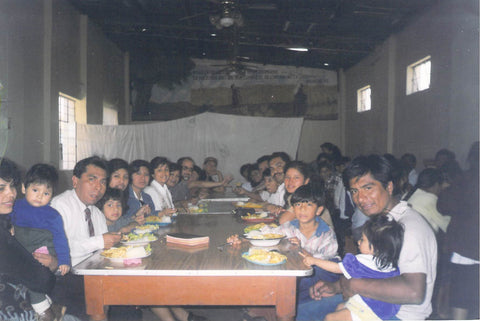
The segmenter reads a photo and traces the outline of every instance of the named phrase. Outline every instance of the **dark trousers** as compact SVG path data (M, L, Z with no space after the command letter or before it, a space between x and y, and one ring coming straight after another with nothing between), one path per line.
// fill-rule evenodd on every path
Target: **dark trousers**
M68 273L64 276L57 276L56 283L52 294L52 298L55 303L62 305L67 307L67 314L73 315L82 320L88 321L89 319L86 313L85 295L84 288L83 276L75 275L71 273Z

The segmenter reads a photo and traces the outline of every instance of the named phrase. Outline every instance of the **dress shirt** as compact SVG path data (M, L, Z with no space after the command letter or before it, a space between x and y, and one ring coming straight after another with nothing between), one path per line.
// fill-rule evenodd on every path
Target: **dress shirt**
M57 210L62 217L64 225L65 233L69 243L72 266L74 266L87 258L96 251L104 248L103 234L108 232L105 216L96 206L92 205L88 206L91 212L91 217L95 232L95 236L90 237L89 234L88 224L85 219L85 210L87 207L78 197L74 189L68 190L57 196L51 201L51 206Z
M166 184L162 185L153 179L150 186L147 186L144 190L144 192L151 196L154 204L157 211L161 211L167 208L174 208L171 194Z

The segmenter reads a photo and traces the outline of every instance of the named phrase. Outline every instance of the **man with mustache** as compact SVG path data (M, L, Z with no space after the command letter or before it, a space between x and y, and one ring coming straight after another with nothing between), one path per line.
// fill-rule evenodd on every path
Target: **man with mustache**
M120 241L121 234L117 233L109 233L104 215L95 205L103 196L106 190L107 178L107 166L105 161L99 157L93 156L80 161L74 166L72 181L74 189L68 190L57 196L51 201L51 206L57 210L62 217L66 236L68 240L73 267L100 249L108 249ZM62 302L70 313L80 318L86 317L83 288L83 277L71 274L57 278L57 284L54 290L54 295L57 302Z

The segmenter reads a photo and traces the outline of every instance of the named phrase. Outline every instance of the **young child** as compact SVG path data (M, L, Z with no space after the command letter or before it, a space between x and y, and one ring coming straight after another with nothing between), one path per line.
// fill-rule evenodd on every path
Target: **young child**
M53 188L58 180L58 175L56 170L53 166L46 164L36 164L27 172L22 187L22 191L26 198L16 201L11 216L12 223L15 227L15 236L24 247L31 252L40 251L45 251L45 246L49 253L56 256L58 260L58 270L63 275L69 272L71 263L68 242L64 230L62 218L56 210L52 208L49 204L53 196Z
M334 259L337 254L338 245L334 231L319 217L323 210L325 201L323 191L310 184L299 187L293 194L291 200L296 219L284 223L276 228L271 228L267 226L261 229L263 233L276 233L286 235L288 241L301 247L301 251L306 255L327 260ZM302 302L309 299L309 288L319 280L333 282L339 279L338 275L323 270L315 267L313 276L300 278L298 288L299 293L297 301ZM234 245L241 243L237 235L233 235L226 240Z
M140 220L138 219L127 224L118 221L122 215L124 211L125 207L125 202L123 194L121 190L111 188L107 188L106 192L100 201L97 202L96 206L101 210L104 215L106 219L108 230L110 232L114 232L129 233L137 226L142 224L139 224L146 221L142 213L141 217L144 219Z
M309 256L305 256L304 261L305 265L315 265L325 270L339 274L343 273L346 278L389 278L399 275L399 271L397 267L399 256L403 242L403 236L404 232L403 227L389 216L384 214L380 214L370 217L363 227L362 236L358 243L361 254L354 256L348 252L341 263L337 263L316 258ZM325 320L388 320L395 316L401 306L380 301L358 295L354 295L343 305L337 307L337 311L326 316Z
M22 191L26 197L15 202L12 213L10 215L13 224L15 228L15 238L30 252L35 252L44 253L56 256L58 261L58 271L62 276L69 272L71 263L68 242L64 230L63 221L59 213L49 205L53 195L53 189L58 180L58 175L56 170L53 166L46 164L36 164L27 172L22 187ZM29 293L33 308L38 315L38 320L48 320L61 319L65 313L66 307L53 304L51 300L46 294L29 291Z

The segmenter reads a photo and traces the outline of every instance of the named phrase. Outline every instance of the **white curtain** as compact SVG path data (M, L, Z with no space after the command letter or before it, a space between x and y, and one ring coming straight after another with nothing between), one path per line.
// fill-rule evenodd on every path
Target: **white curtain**
M255 162L258 157L277 151L287 152L294 160L297 150L302 126L303 118L280 118L239 116L210 113L205 113L195 116L176 120L138 125L103 126L99 125L77 125L77 160L94 155L102 156L107 159L122 158L129 162L136 159L144 159L149 161L156 156L164 156L174 162L181 157L190 155L201 168L205 157L212 156L218 159L218 168L225 174L232 174L236 179L240 179L239 169L242 164Z

